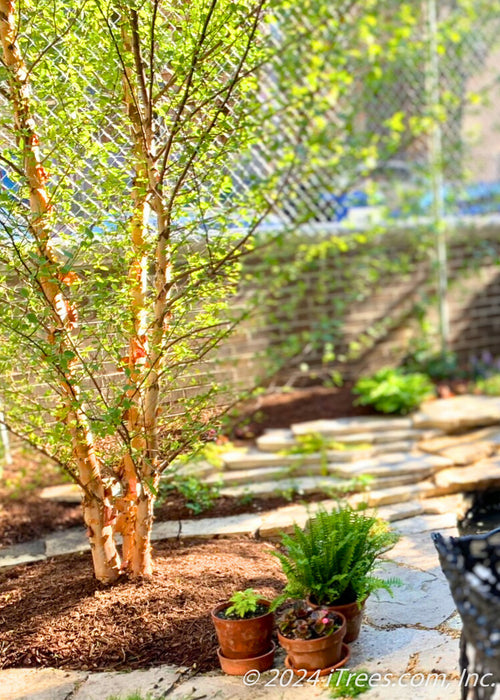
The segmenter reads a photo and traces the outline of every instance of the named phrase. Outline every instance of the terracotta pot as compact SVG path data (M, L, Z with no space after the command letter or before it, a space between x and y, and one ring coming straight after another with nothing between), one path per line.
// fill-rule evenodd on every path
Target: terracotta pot
M357 601L351 603L340 605L328 605L324 604L320 606L312 602L309 597L305 600L312 608L316 609L320 607L324 608L330 611L341 613L346 618L346 633L343 641L347 644L356 640L359 636L366 599L362 601L361 606L359 606Z
M350 649L348 645L342 642L341 660L334 665L320 670L318 676L323 676L331 674L333 671L342 667L350 660ZM291 669L294 673L302 678L309 678L318 673L318 670L310 671L305 671L305 669L298 669L292 666L288 656L285 656L285 664L286 668Z
M283 636L278 631L278 638L281 645L286 651L291 666L296 669L303 669L307 671L312 671L332 667L341 660L343 651L342 646L343 639L346 631L346 621L342 614L336 613L341 620L341 627L330 635L314 639L293 639Z
M211 613L213 622L215 627L222 654L227 659L246 659L260 656L268 653L271 647L271 639L273 630L274 616L272 612L268 612L258 617L245 619L225 619L218 617L218 613L230 606L231 602L226 602L217 606ZM263 599L258 603L270 607L270 602Z
M271 641L271 650L260 656L247 658L231 659L223 655L219 646L217 651L220 664L223 671L229 675L245 675L248 671L253 670L263 672L271 668L273 664L276 647L275 643Z

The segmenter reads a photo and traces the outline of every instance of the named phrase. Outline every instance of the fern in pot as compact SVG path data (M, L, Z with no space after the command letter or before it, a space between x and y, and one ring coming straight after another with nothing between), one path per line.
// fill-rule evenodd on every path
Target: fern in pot
M392 588L400 583L399 579L392 578L384 580L373 574L378 557L393 546L399 538L384 521L362 510L356 510L348 506L339 506L330 511L320 508L303 529L295 525L292 534L282 534L281 551L273 552L279 559L288 582L276 605L288 598L305 599L311 606L321 606L342 613L347 620L346 644L358 638L365 601L369 595L383 588L392 595Z

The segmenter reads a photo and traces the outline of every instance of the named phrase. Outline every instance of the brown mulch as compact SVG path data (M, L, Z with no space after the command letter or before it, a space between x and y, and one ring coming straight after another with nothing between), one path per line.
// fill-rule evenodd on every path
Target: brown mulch
M56 503L34 496L24 501L7 500L0 504L0 549L13 545L44 537L52 532L83 525L81 507L77 504ZM246 513L258 513L268 511L297 502L315 502L324 499L324 494L292 494L289 499L282 496L271 496L263 498L256 498L251 501L230 497L218 497L211 508L195 514L186 504L186 500L182 495L173 492L166 501L155 509L155 517L156 521L221 517Z
M15 498L0 483L0 548L42 537L52 532L83 524L80 505L52 502L39 498L34 490L25 498L26 489L33 485L44 486L60 483L60 475L54 466L19 450L14 456L14 464L4 475L3 484L15 482ZM260 434L267 428L289 427L292 423L323 418L373 414L373 409L353 405L356 397L352 393L352 383L347 383L339 388L326 388L318 386L267 395L259 398L242 418L249 423L235 429L233 438L251 438ZM293 496L291 501L282 496L254 499L251 503L240 499L224 497L217 499L210 509L198 514L188 507L185 498L180 494L172 493L164 504L155 510L157 520L197 519L207 517L218 517L270 510L300 500L315 501L321 496Z
M0 503L0 547L12 545L40 538L50 533L83 524L81 509L80 505L53 502L34 496L30 496L23 500L6 500Z
M156 521L187 519L197 519L221 517L249 513L258 513L271 510L294 503L305 502L316 502L325 498L324 494L302 494L292 493L289 498L282 496L255 497L250 501L239 498L224 496L218 497L211 508L196 515L186 504L186 500L180 494L175 494L164 503L155 509L155 517Z
M317 386L285 392L279 392L259 397L243 412L237 426L234 430L236 437L255 437L263 433L266 428L288 428L291 424L325 418L330 419L334 418L377 414L372 407L358 406L354 403L358 397L351 392L355 383L347 382L341 387L329 388Z
M253 587L265 597L272 598L282 590L284 579L278 560L270 554L271 544L242 539L171 542L156 544L155 574L152 581L124 581L106 589L93 579L90 554L83 554L57 558L28 566L20 566L0 574L0 668L44 666L86 670L133 669L162 664L184 665L206 671L218 667L216 652L217 643L209 612L217 604L225 600L236 590Z

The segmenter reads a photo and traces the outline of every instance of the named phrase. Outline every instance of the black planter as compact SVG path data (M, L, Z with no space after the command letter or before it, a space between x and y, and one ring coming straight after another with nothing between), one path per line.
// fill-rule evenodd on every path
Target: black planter
M500 681L500 528L484 534L459 537L444 537L438 533L433 533L432 537L439 554L441 567L449 583L452 594L463 623L463 627L460 645L461 689L461 698L471 700L494 700Z

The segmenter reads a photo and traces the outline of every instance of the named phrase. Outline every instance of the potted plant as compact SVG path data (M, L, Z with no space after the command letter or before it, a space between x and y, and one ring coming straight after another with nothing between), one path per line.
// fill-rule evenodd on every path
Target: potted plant
M296 524L291 535L282 534L282 550L274 553L279 559L288 581L283 594L276 602L276 606L286 598L305 599L313 606L320 606L343 613L347 621L346 644L354 641L359 634L364 604L369 594L383 588L392 595L392 587L401 583L398 579L384 580L372 574L379 556L395 544L399 536L388 528L385 522L363 510L356 510L348 506L339 506L330 511L320 508L303 529Z
M346 629L346 622L344 616L340 613L330 611L325 608L313 608L303 601L299 601L286 609L278 616L278 638L281 645L287 652L286 665L295 671L303 671L314 672L321 669L326 673L346 663L349 657L349 649L343 642Z
M231 675L243 675L246 671L254 669L261 671L266 670L272 666L274 658L275 645L272 641L272 636L274 621L274 615L270 608L270 601L263 599L253 589L249 588L244 591L238 591L227 601L217 606L211 613L219 644L218 655L222 670Z

